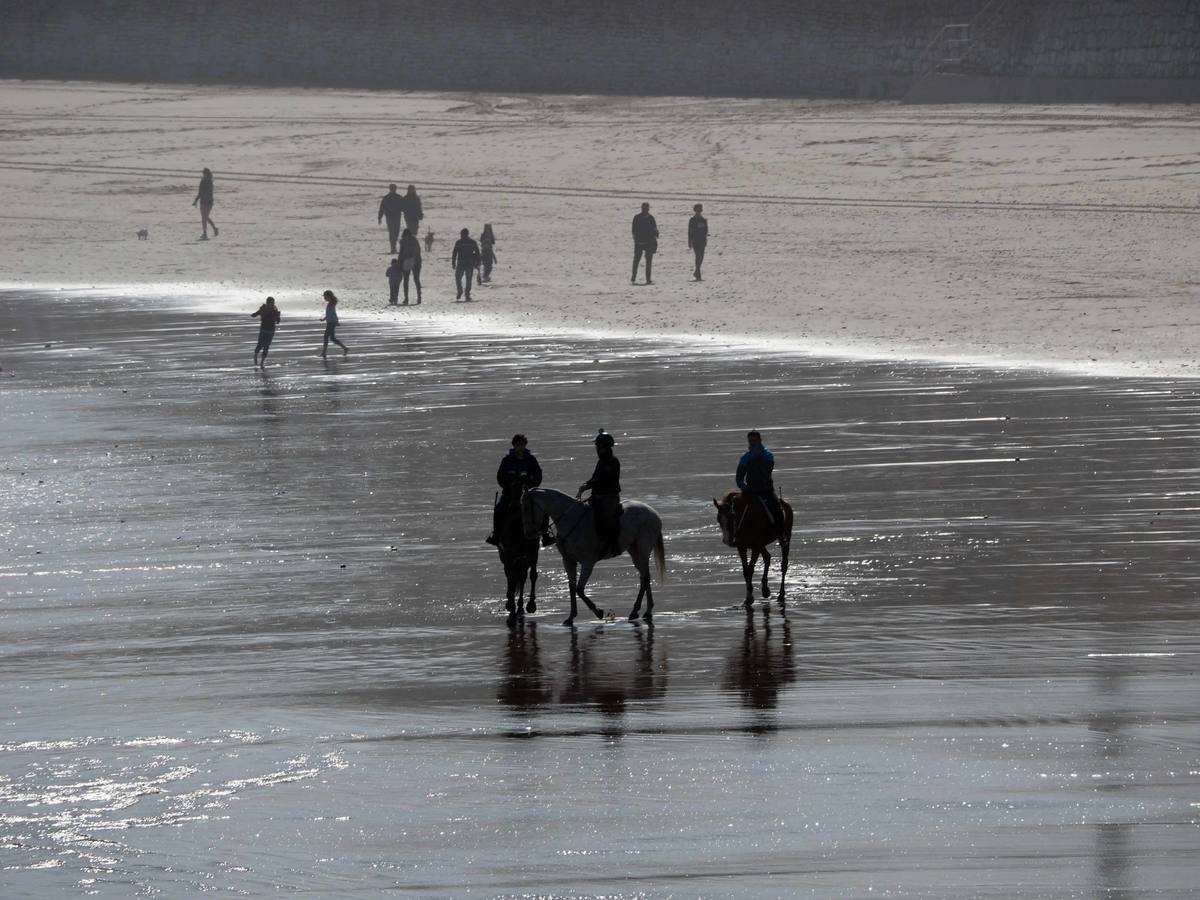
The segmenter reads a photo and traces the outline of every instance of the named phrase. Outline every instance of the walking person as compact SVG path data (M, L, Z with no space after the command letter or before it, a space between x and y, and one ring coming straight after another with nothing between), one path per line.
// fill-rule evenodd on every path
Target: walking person
M470 237L468 229L463 228L460 233L460 238L454 246L451 261L451 265L455 272L457 295L456 299L462 299L465 291L466 302L470 302L472 282L475 270L480 263L480 249L475 240Z
M325 312L322 321L326 321L321 357L325 358L329 342L331 341L343 349L344 356L348 354L348 348L334 334L339 321L336 309L338 299L331 290L325 290L322 295L326 302Z
M415 284L416 290L416 305L421 303L421 289L420 274L422 262L422 255L419 242L414 233L406 228L401 235L398 261L400 266L403 282L404 304L409 305L409 285L410 277Z
M688 248L693 250L695 259L694 280L698 281L702 280L701 269L703 263L708 236L708 225L707 220L703 215L703 205L698 203L693 206L694 214L690 219L688 225Z
M217 226L210 215L214 202L214 192L213 175L210 169L204 167L196 197L193 201L193 206L199 205L202 222L202 235L201 240L208 240L207 228L211 224L214 237L218 236L219 231Z
M392 259L385 273L388 280L389 288L389 305L397 305L399 292L403 276L400 259Z
M491 223L484 225L480 239L482 270L479 281L480 284L490 282L492 269L498 259L493 248L497 241Z
M646 275L645 284L652 284L652 260L657 248L657 242L659 235L655 218L649 212L650 207L649 203L642 203L641 212L633 217L632 224L632 234L634 242L634 255L631 279L631 284L636 283L637 275L640 262L644 253L646 262L645 271Z
M392 183L389 187L388 193L383 196L380 202L377 221L381 224L386 217L390 249L391 254L396 254L398 236L400 232L402 218L406 204L405 198L397 193L398 189L396 184Z
M422 203L416 192L414 185L409 184L403 197L403 204L402 208L406 227L415 235L419 233L419 224L424 217Z
M274 297L268 296L265 301L251 316L260 318L260 328L257 343L254 352L254 362L256 366L260 365L260 352L261 354L261 367L265 369L265 363L268 351L273 339L276 327L281 319L281 312L276 306Z

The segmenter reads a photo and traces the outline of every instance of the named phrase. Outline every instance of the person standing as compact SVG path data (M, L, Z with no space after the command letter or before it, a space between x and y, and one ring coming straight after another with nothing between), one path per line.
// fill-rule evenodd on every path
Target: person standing
M210 214L214 203L214 192L213 175L210 169L204 168L196 197L193 201L193 207L199 205L202 222L202 235L201 240L208 240L207 229L211 224L214 237L218 236L219 232L218 228L211 218Z
M645 284L652 284L652 260L657 248L657 242L659 235L655 218L649 212L650 207L649 203L642 203L641 212L633 217L632 224L632 233L634 244L634 254L631 283L636 283L637 274L640 262L644 253L646 262L645 270L646 274Z
M695 260L694 279L698 281L702 280L701 271L705 253L708 236L708 225L707 220L703 215L703 205L698 203L693 206L694 214L688 222L688 246L694 253Z
M471 289L474 272L480 261L480 250L476 241L469 237L469 229L463 228L460 233L460 238L456 243L453 249L451 263L455 273L457 299L462 299L465 291L466 302L471 300Z
M422 204L413 184L408 184L403 199L403 213L406 227L415 235L419 233L419 222L424 218Z
M260 365L259 353L261 353L261 367L265 368L267 353L274 336L276 327L281 319L280 310L276 307L274 297L268 296L263 304L250 316L260 318L260 327L258 339L254 352L254 365Z
M592 477L579 488L575 499L580 498L586 489L591 492L587 501L593 512L595 528L602 545L602 552L607 556L620 554L619 540L621 507L620 494L620 464L613 452L615 442L613 436L600 428L594 440L598 459Z
M482 265L482 272L479 280L479 284L490 282L490 276L497 259L494 249L496 238L493 230L493 226L489 223L484 225L479 242L481 247Z
M416 305L421 303L421 288L420 275L422 260L420 245L415 235L411 230L406 228L401 235L398 261L400 266L403 282L404 304L409 304L409 285L410 277L415 282L416 292Z
M400 287L403 275L401 264L399 259L393 259L385 273L389 284L389 305L397 305L399 292Z
M348 348L334 334L339 321L336 309L338 299L331 290L325 290L322 295L326 302L325 312L322 320L326 322L321 357L325 358L329 341L331 341L342 348L344 356L348 354Z
M390 249L391 254L396 254L398 236L400 232L401 222L405 207L405 198L397 193L398 189L396 184L392 183L389 187L388 193L384 195L380 202L377 221L381 224L386 217Z

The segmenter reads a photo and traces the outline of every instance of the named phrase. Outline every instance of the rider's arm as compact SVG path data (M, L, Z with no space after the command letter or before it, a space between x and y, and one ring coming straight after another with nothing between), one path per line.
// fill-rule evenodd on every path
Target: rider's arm
M744 490L746 485L746 480L747 467L744 461L739 461L735 476L736 484L739 490Z

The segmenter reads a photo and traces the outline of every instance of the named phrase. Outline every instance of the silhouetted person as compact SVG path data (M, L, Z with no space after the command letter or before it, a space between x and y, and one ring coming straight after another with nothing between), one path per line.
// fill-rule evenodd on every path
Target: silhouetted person
M479 241L481 249L482 272L479 278L479 284L490 282L490 276L497 259L494 249L496 238L491 224L485 224Z
M419 223L424 218L422 204L420 199L416 192L414 185L409 184L403 197L403 213L406 227L415 235L419 233Z
M650 207L648 203L642 203L641 212L633 217L632 224L632 233L634 244L634 254L631 283L635 283L640 262L644 253L646 262L646 284L652 284L652 258L657 249L657 241L659 234L656 221L649 211Z
M456 243L452 251L451 265L455 272L455 277L458 299L463 298L464 294L468 303L471 298L471 289L475 268L479 265L480 257L480 250L476 241L470 238L468 229L464 228L460 233L460 238Z
M747 433L748 449L739 459L735 475L735 480L738 488L745 496L758 499L765 505L777 529L785 521L773 483L774 456L763 444L760 433L756 430L752 430Z
M401 227L401 223L405 208L406 202L405 198L397 193L397 184L389 184L389 190L379 202L378 220L381 224L386 217L389 238L390 252L396 254L397 242Z
M402 273L401 264L399 259L394 259L390 263L388 268L385 273L388 280L389 288L389 305L395 305L398 303L399 292L402 279Z
M219 229L211 219L210 215L214 202L214 192L213 175L210 169L204 168L196 197L193 201L193 206L199 205L202 222L202 235L201 240L208 240L207 230L209 225L212 226L214 238L219 235Z
M344 355L348 355L348 347L335 337L335 331L339 321L336 309L337 299L332 290L325 290L323 294L326 304L325 312L323 318L326 323L323 346L321 355L324 359L330 341L342 348Z
M620 464L613 451L615 441L612 435L601 429L594 440L598 459L592 477L580 487L576 497L580 497L586 489L591 492L587 502L592 509L597 535L604 544L606 553L615 554L619 552L620 517L621 513L620 488Z
M701 269L703 263L708 236L708 226L707 219L702 215L703 209L702 204L696 203L694 207L694 214L688 222L688 246L694 253L695 259L694 280L702 280Z
M274 336L276 327L281 319L281 313L275 305L275 299L269 295L263 304L250 316L260 318L260 327L258 339L254 352L254 365L260 365L259 355L261 352L261 366L265 369L265 362L269 348Z
M409 304L409 285L410 277L415 284L416 290L416 303L421 304L421 289L420 274L422 262L422 257L419 243L412 231L406 228L401 235L398 261L401 270L405 305Z

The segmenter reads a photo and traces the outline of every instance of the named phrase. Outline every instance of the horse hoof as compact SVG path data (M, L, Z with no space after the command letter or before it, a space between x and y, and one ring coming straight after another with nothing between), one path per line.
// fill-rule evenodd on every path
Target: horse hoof
M634 622L638 620L639 616L636 610L630 614L628 618L629 621Z
M563 626L569 627L573 626L574 618L566 618L562 623Z
M506 611L510 613L515 612L515 605L514 601L510 599L506 602L505 607Z
M531 613L531 614L537 612L537 607L536 602L531 598L525 606L526 612Z
M595 612L596 612L596 617L601 620L605 618L605 611L601 608L597 608Z
M753 609L754 600L752 596L746 598L743 605L746 610L749 610Z
M643 621L651 622L653 617L651 611L646 611L642 616Z

